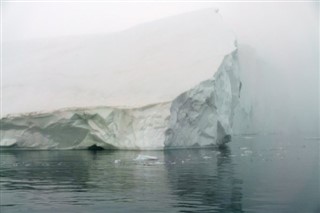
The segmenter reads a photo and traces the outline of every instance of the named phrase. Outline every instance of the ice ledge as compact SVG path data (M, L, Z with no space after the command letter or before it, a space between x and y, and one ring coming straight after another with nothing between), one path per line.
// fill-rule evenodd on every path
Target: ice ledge
M233 114L238 101L240 89L240 83L238 72L237 51L235 50L224 58L219 68L212 78L202 82L193 88L183 93L172 101L135 108L107 107L78 108L59 110L46 113L31 113L5 117L1 119L1 137L0 146L12 149L87 149L93 146L107 149L154 150L168 148L183 148L196 147L221 146L231 140Z

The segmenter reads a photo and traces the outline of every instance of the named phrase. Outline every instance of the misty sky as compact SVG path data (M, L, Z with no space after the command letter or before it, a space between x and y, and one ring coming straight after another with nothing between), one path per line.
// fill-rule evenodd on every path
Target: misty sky
M164 17L199 9L205 8L216 7L219 3L141 3L137 2L133 3L112 3L90 2L48 3L3 3L3 30L4 41L20 40L33 38L50 37L69 35L97 33L105 33L123 30L138 24L158 19Z
M314 2L304 3L217 3L219 2L199 3L195 2L191 3L150 3L136 2L132 3L124 2L113 3L101 2L45 2L41 3L37 2L12 2L8 1L3 3L2 13L3 11L3 37L4 41L28 39L32 38L51 37L66 35L84 34L93 33L104 33L122 30L144 22L155 20L160 18L203 8L219 8L221 13L226 21L231 23L232 27L239 28L239 23L243 22L240 27L253 26L258 29L247 28L249 34L253 30L261 30L258 25L263 26L263 23L255 23L267 18L271 21L278 19L290 19L303 14L303 18L301 21L305 20L305 24L315 18L314 16L317 12L319 6ZM273 25L278 23L267 23Z

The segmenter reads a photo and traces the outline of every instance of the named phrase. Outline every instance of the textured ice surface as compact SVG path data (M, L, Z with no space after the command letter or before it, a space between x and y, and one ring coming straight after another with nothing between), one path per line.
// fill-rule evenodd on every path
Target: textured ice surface
M4 53L3 116L1 120L1 146L32 149L85 149L93 146L110 149L153 149L216 146L230 141L231 137L234 113L238 105L241 87L238 71L237 53L234 35L226 28L219 15L213 10L205 10L172 17L138 26L129 30L109 35L67 38L10 44L4 44Z

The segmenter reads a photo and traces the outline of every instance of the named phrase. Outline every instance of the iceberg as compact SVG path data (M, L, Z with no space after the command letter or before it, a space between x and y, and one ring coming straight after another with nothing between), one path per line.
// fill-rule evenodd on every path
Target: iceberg
M213 8L179 15L140 25L124 31L105 35L80 36L3 44L3 86L0 146L12 149L86 149L93 147L104 149L155 150L178 148L221 146L230 141L235 111L238 107L241 88L235 35L224 24L220 15Z

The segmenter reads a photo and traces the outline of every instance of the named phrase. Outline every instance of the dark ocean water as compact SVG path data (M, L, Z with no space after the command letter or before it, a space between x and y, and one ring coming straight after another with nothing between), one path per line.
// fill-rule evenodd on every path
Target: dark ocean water
M319 139L288 136L269 135L265 136L257 136L235 137L225 150L206 149L177 150L157 151L53 151L4 151L0 152L1 213L10 212L107 212L245 212L273 213L277 212L300 213L311 213L320 212L319 179ZM139 155L148 155L157 156L160 160L151 162L134 160Z

